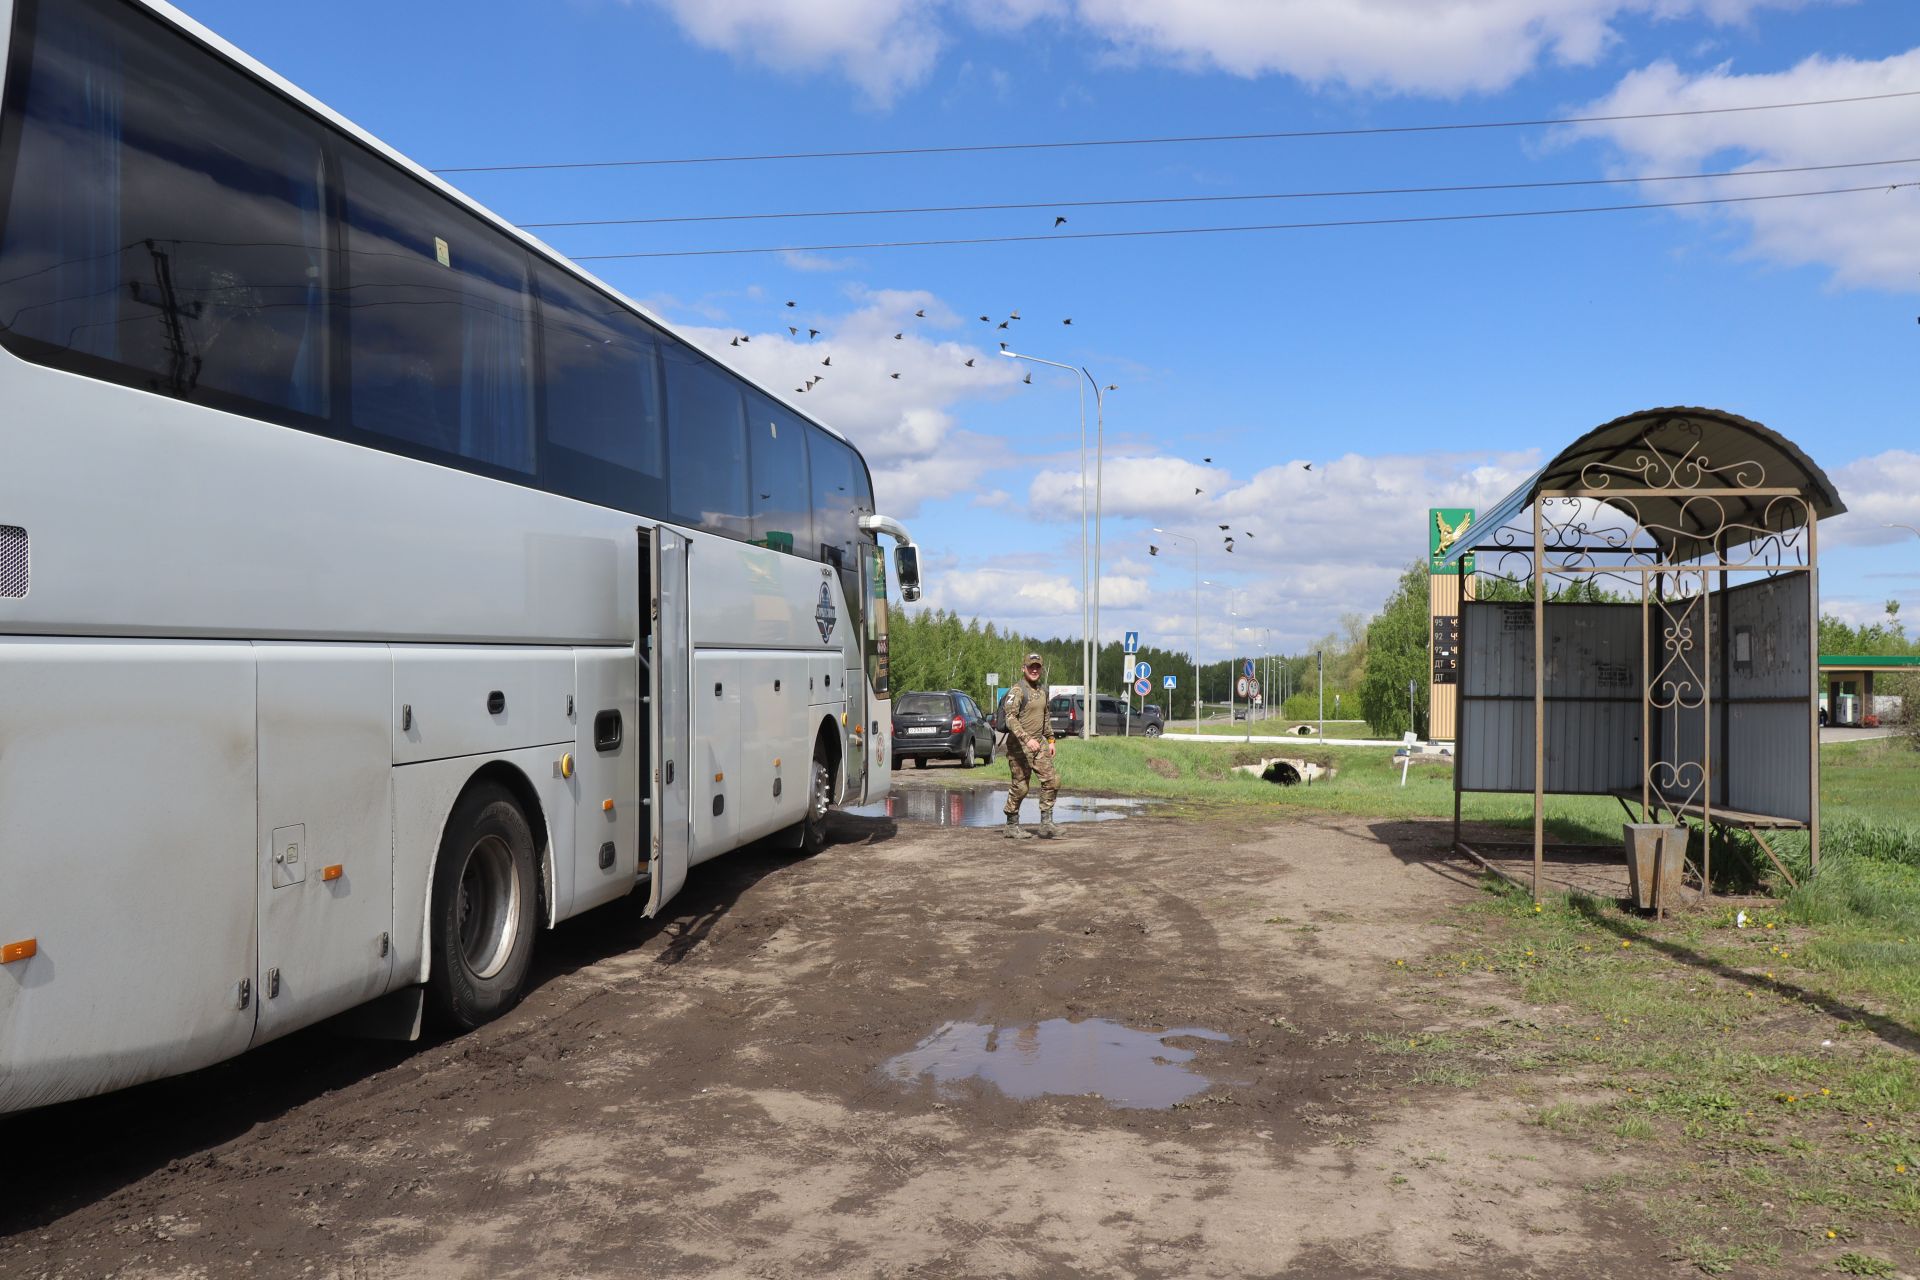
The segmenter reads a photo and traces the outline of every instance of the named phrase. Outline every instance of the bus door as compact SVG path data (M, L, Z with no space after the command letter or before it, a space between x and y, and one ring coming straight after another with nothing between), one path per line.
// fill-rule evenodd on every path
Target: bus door
M650 568L650 584L638 594L644 608L651 608L641 660L646 664L639 686L651 708L652 768L648 791L651 802L650 891L647 913L653 916L680 888L686 879L690 846L691 744L691 655L688 592L688 543L684 537L667 527L640 530L643 544L650 544L650 554L644 550L640 562Z

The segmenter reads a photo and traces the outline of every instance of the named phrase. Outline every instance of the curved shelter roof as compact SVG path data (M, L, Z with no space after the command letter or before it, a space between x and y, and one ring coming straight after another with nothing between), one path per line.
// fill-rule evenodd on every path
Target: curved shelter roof
M1714 553L1716 545L1740 545L1769 533L1783 533L1847 510L1827 474L1792 441L1760 423L1717 409L1676 407L1641 410L1592 429L1571 443L1539 471L1474 521L1476 534L1498 529L1529 509L1542 494L1568 490L1606 491L1601 500L1634 518L1670 561L1687 561ZM1441 559L1449 564L1486 545L1478 535L1459 539ZM1800 499L1778 496L1784 488Z

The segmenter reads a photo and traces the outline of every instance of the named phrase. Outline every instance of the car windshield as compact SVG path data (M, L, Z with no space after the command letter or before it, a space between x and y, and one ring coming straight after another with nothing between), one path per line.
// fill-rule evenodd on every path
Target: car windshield
M902 695L895 705L896 713L910 715L949 715L950 707L948 695L931 693L909 693Z

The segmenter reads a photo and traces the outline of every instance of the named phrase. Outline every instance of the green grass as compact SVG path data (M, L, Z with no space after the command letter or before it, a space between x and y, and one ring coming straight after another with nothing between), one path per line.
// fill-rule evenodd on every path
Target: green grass
M1657 923L1598 899L1563 895L1536 906L1526 895L1489 878L1486 895L1462 913L1458 945L1436 954L1390 961L1386 979L1429 1008L1453 1006L1458 1015L1447 1030L1369 1036L1374 1052L1411 1060L1410 1084L1448 1089L1471 1077L1479 1090L1533 1100L1533 1122L1565 1137L1634 1158L1648 1214L1679 1256L1707 1273L1772 1267L1788 1255L1812 1255L1825 1270L1861 1239L1910 1249L1920 1238L1920 1061L1905 1045L1900 1019L1872 1021L1847 1011L1845 985L1804 959L1818 946L1817 932L1796 922L1788 908L1753 914L1749 928L1735 928L1733 912L1687 915ZM1528 1012L1486 1024L1486 983L1509 985Z

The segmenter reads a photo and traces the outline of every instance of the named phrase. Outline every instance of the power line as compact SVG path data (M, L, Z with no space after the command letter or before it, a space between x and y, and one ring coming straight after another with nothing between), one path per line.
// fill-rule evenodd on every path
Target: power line
M1890 184L1746 196L1585 207L1268 224L1020 235L877 242L568 255L577 261L593 261L839 251L1154 237L1484 221L1710 206L1874 192L1891 192L1920 186L1920 181Z
M706 223L796 219L1150 206L1528 190L1623 185L1744 177L1771 176L1920 163L1920 157L1765 169L1750 169L1654 176L1271 193L1019 202L883 208L796 211L535 222L519 223L525 229L542 229Z
M442 174L589 169L962 154L1094 148L1417 134L1607 123L1745 113L1890 100L1920 96L1919 89L1870 95L1789 102L1655 112L1515 120L1164 137L1029 142L851 150L488 165L436 168L432 172Z

